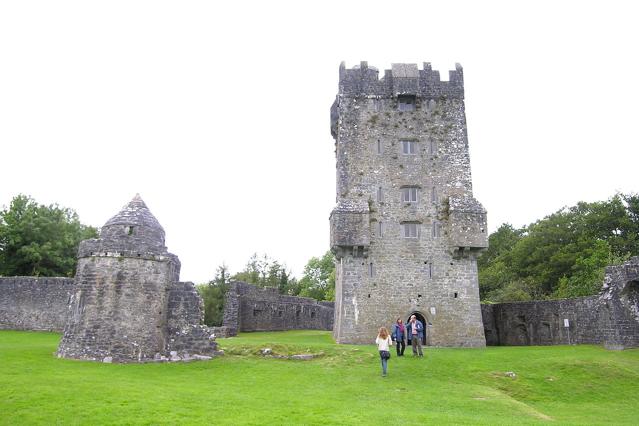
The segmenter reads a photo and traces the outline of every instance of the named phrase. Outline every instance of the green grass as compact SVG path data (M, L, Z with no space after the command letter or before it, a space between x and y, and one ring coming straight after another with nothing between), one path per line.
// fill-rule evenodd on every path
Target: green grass
M394 357L390 360L388 377L382 379L378 356L373 346L335 345L328 332L306 331L267 333L250 333L219 341L227 355L207 362L164 364L105 364L57 359L53 356L60 335L52 333L1 331L0 336L0 424L385 424L632 424L637 424L639 413L639 350L612 352L596 346L500 347L481 349L427 349L425 359ZM320 356L310 361L263 358L258 352L268 346L278 354L314 353ZM509 371L517 373L515 379L504 375Z

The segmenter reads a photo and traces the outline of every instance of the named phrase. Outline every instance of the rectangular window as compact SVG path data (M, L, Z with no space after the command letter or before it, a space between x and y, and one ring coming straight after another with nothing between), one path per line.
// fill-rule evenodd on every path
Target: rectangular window
M432 201L433 203L437 203L439 201L438 196L437 190L435 186L433 186L431 195Z
M417 142L413 140L401 140L402 150L402 154L407 155L416 155L417 153Z
M434 221L432 224L432 237L435 238L440 238L441 236L441 225L438 221Z
M378 187L376 193L376 199L379 203L383 202L383 192L382 187Z
M406 187L408 188L403 188L401 189L402 193L402 201L405 202L412 203L416 203L417 201L417 188L415 187Z
M398 97L398 107L399 111L414 111L415 109L416 101L416 97L413 95L401 95L399 96Z
M418 224L416 223L404 223L402 224L403 232L403 237L406 238L418 238Z

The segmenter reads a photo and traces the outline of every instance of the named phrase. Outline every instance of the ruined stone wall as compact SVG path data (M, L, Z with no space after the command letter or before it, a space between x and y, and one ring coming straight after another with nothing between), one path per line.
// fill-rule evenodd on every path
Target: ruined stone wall
M354 69L340 68L339 94L331 110L331 129L336 141L336 173L337 205L331 215L331 247L337 258L336 270L335 337L339 343L368 343L380 327L392 324L398 316L407 319L411 313L419 313L430 322L428 343L437 346L485 346L479 299L476 262L477 250L487 246L486 211L473 197L463 95L463 74L460 66L450 74L450 81L443 83L427 63L422 71L412 64L394 64L379 81L378 71L363 63ZM407 94L416 102L412 111L399 105ZM403 194L409 190L417 197L406 200ZM406 224L415 231L415 235L406 236ZM406 152L407 142L413 147Z
M57 277L0 277L0 329L62 331L66 320L68 303L73 290L74 279Z
M192 282L174 282L169 286L167 315L168 329L168 352L174 351L182 354L186 353L195 354L207 354L211 352L213 330L203 325L204 317L204 306L203 301Z
M277 331L301 329L333 330L333 314L334 310L331 302L319 302L310 298L282 295L274 288L259 288L253 285L242 282L232 282L229 287L225 301L223 325L228 328L228 335L236 335L238 331Z
M570 344L603 344L602 325L599 320L600 310L597 296L579 298L548 301L538 301L482 305L482 311L487 345L547 345ZM568 319L569 327L564 327L564 319Z
M601 293L595 296L549 301L538 301L482 305L482 313L487 345L544 345L567 344L602 344L608 348L617 349L639 347L639 257L635 257L621 265L607 267ZM563 320L568 320L568 328Z

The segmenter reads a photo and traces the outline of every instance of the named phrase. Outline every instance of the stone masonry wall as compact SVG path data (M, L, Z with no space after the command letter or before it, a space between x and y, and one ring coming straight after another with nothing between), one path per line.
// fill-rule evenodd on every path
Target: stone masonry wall
M278 331L300 329L332 330L334 311L331 303L319 302L310 298L281 295L273 288L259 288L253 285L242 282L232 282L229 287L225 301L225 308L223 326L227 326L229 335L236 335L238 331Z
M73 290L74 279L57 277L0 277L0 329L56 331L63 331L67 315L67 306Z
M167 316L168 320L168 352L174 351L182 354L186 353L195 354L193 353L208 355L216 349L211 343L213 331L203 324L204 318L204 306L203 301L192 282L178 282L171 284L169 288Z

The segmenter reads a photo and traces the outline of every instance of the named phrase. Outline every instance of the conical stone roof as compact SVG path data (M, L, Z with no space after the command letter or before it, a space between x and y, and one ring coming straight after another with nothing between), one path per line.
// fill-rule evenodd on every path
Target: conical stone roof
M115 225L143 226L158 230L164 235L164 230L158 221L148 208L138 193L134 197L129 203L123 207L121 211L106 222L102 229Z
M166 252L165 241L165 232L161 225L145 204L139 194L135 194L137 195L126 205L122 208L120 212L107 221L101 229L100 236L101 242L104 247L110 247L116 250L135 252L147 252L156 254L160 254Z

